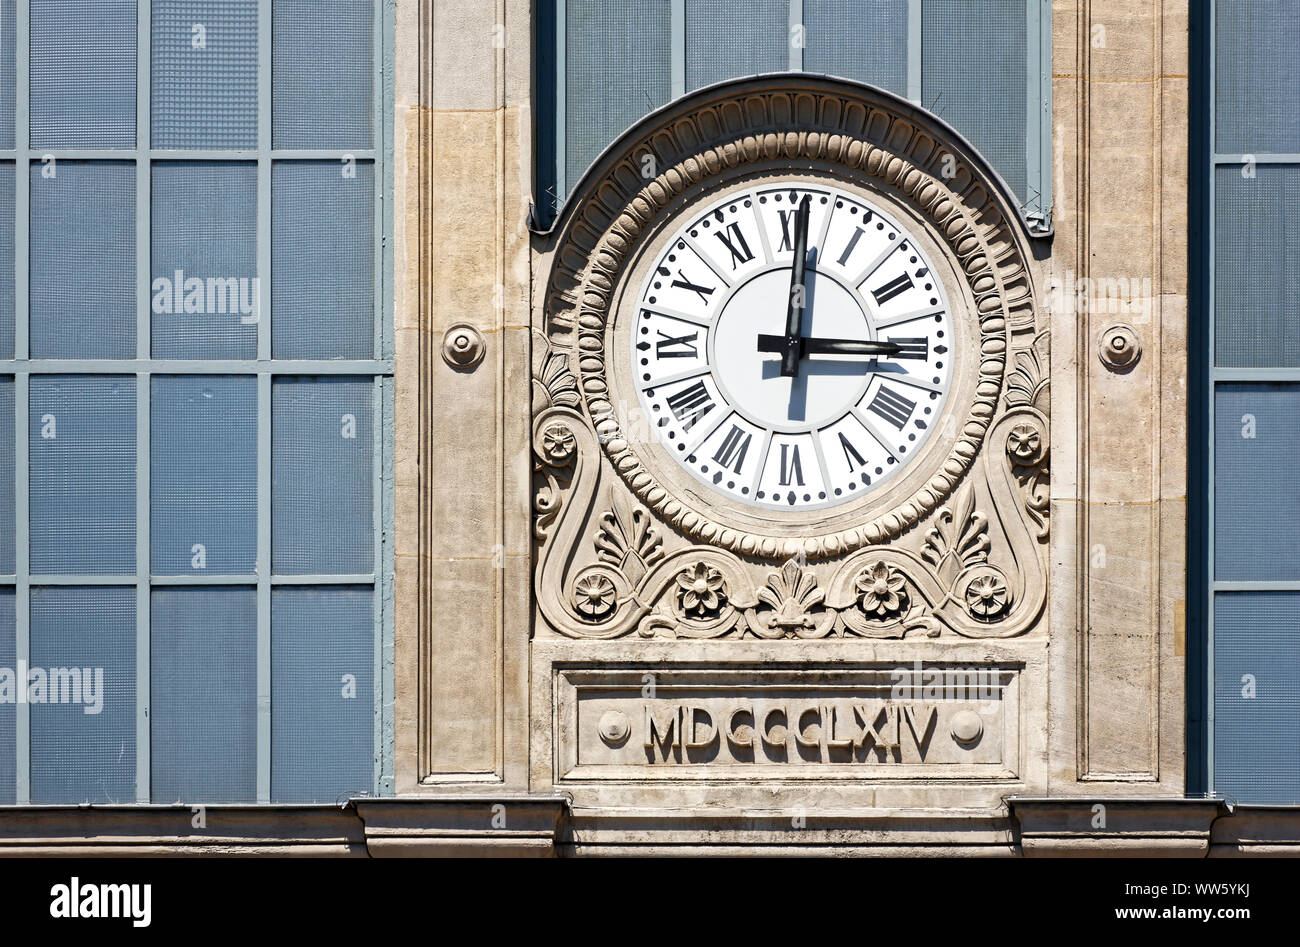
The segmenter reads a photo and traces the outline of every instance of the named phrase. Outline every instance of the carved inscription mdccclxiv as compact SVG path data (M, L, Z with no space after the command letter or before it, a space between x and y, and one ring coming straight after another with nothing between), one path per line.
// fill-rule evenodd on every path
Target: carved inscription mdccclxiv
M643 747L648 762L704 762L722 755L738 762L786 762L796 758L810 762L857 762L861 763L924 762L934 736L938 709L932 704L845 700L816 702L757 701L741 698L732 702L716 720L715 711L697 702L643 702Z
M903 670L874 668L810 671L705 669L642 673L631 670L567 669L557 679L563 739L558 749L562 779L651 778L835 778L1011 778L1018 772L1019 672L1008 666L929 667Z

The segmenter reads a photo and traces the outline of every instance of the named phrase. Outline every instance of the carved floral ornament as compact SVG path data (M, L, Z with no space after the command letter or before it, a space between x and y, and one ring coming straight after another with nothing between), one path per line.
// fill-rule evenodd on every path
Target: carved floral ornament
M596 164L574 196L554 236L554 262L540 320L534 383L535 526L538 606L551 629L570 637L611 638L623 636L800 638L938 636L946 630L969 637L1003 637L1023 633L1039 615L1046 589L1042 542L1047 531L1047 343L1038 332L1024 248L1015 213L981 160L934 118L882 92L816 77L768 77L707 89L646 120ZM682 203L772 164L818 166L883 193L923 222L962 282L963 313L974 328L973 371L945 450L931 454L929 474L881 508L867 504L819 531L814 516L803 530L740 528L722 505L701 502L657 478L619 418L620 395L606 364L620 290L641 250Z

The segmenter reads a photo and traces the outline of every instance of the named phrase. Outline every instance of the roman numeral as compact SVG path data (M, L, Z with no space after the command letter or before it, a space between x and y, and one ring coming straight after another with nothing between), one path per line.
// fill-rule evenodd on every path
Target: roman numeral
M674 287L681 288L694 292L699 295L703 302L707 304L715 288L702 286L692 282L685 276L680 268L678 274L679 279L673 281L671 285Z
M861 238L865 232L864 228L858 227L849 241L845 249L837 261L840 266L845 266L852 255Z
M748 449L752 440L752 434L733 424L713 458L716 462L738 474L741 472Z
M845 458L847 464L850 470L854 470L865 465L865 459L858 451L850 440L846 437L844 433L840 432L838 436Z
M786 210L778 209L778 212L782 228L782 237L779 252L788 250L793 251L793 244L791 232L791 227L797 209Z
M727 226L725 233L719 232L714 235L724 244L731 255L731 266L734 271L738 266L751 261L754 256L738 224L732 223Z
M698 336L698 332L692 333L678 337L666 334L661 330L657 330L659 338L656 344L656 358L694 357L698 354L697 347L693 344Z
M687 432L703 417L711 411L714 406L710 396L702 381L673 394L666 399L669 407Z
M897 392L882 385L868 409L888 421L901 431L917 405L909 400Z
M894 356L894 358L928 360L929 352L929 341L928 337L912 338L891 338L886 340L900 346L902 350Z
M780 486L787 486L793 485L804 486L799 447L798 445L782 444L780 460Z
M905 272L872 292L878 304L883 305L891 299L912 288L914 284L909 274Z

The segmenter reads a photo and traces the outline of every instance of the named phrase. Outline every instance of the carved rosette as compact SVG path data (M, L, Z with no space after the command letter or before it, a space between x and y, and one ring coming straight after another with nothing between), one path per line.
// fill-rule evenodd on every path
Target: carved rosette
M802 76L751 80L707 90L635 130L588 174L560 225L535 362L533 450L536 491L536 595L543 633L580 638L746 638L795 640L926 637L1006 638L1022 634L1039 620L1046 594L1049 428L1046 333L1039 334L1019 225L982 161L924 113L887 95L834 80ZM688 194L696 195L777 161L791 167L819 161L885 192L920 216L957 266L978 331L971 397L944 456L935 453L931 477L898 502L844 528L795 537L735 528L711 506L670 491L647 469L623 429L605 362L617 291L641 247Z
M1035 536L1044 541L1048 536L1050 495L1049 446L1048 426L1050 381L1048 373L1050 337L1045 332L1038 335L1031 346L1015 353L1015 370L1009 375L1005 400L1015 421L1006 439L1005 448L1011 468L1021 492L1026 511L1036 525Z

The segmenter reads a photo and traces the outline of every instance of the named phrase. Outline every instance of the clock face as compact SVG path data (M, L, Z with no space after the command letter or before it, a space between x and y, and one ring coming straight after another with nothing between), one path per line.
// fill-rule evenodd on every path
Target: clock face
M936 428L953 375L953 319L944 287L922 247L896 217L863 196L805 178L765 181L685 214L644 280L631 329L631 363L642 408L660 444L690 475L732 500L761 509L804 511L832 507L862 498L906 470ZM798 272L796 248L804 244L802 273Z

